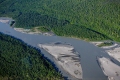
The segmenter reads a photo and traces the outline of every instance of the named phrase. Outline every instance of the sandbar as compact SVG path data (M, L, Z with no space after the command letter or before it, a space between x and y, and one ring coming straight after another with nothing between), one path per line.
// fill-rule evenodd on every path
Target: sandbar
M82 74L83 76L82 71L82 69L80 61L80 56L75 50L73 46L66 44L59 44L61 43L57 44L52 44L54 43L50 44L41 44L37 45L41 48L42 48L52 55L56 60L57 63L61 66L62 66L63 69L71 75L76 78L80 80L82 80Z
M119 66L114 63L109 59L104 57L100 58L98 58L98 61L102 70L103 70L103 72L107 77L108 75L108 79L111 80L120 80L120 66Z

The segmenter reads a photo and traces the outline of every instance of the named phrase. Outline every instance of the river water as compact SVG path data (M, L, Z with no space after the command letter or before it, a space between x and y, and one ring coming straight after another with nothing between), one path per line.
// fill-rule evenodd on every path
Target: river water
M61 37L57 36L53 36L37 35L29 34L21 33L16 31L7 24L1 23L0 21L0 32L13 36L22 40L26 43L32 46L39 48L38 45L40 43L47 43L60 42L67 43L71 44L80 55L81 57L81 64L83 72L83 80L107 80L107 78L103 73L96 60L96 56L101 56L101 55L108 58L112 58L104 51L104 49L99 48L88 42L82 41L84 40L79 40L71 38ZM54 60L52 56L48 53L45 51L41 49L42 53L49 59L54 62ZM71 76L68 74L62 69L61 68L57 63L55 63L56 65L62 73L64 76L69 77Z

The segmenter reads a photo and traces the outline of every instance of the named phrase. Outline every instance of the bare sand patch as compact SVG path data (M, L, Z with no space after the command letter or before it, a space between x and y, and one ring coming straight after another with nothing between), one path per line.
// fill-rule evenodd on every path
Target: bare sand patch
M107 50L105 51L112 57L120 62L120 47L118 47L113 49Z
M118 45L119 44L114 43L116 44L114 44L110 46L104 46L101 48L107 49L112 48Z
M110 60L104 57L100 58L98 58L98 62L100 63L100 66L106 76L108 76L108 79L111 80L120 80L120 66L117 65Z
M15 30L22 33L31 34L40 34L42 33L37 31L35 32L31 31L31 29L18 28L14 28L14 30Z
M4 23L8 23L10 21L8 20L0 19L0 22Z
M110 48L116 47L118 45L117 43L114 43L112 42L110 43L110 41L102 41L101 42L99 41L99 42L97 41L97 42L89 42L92 43L93 45L103 48L103 49L110 49ZM106 44L107 42L108 44ZM103 44L105 44L104 46ZM102 46L99 46L102 45ZM109 43L110 43L110 44ZM112 43L112 44L111 44ZM109 44L109 45L108 45Z
M101 44L105 42L89 42L95 45L96 46L100 45Z
M12 21L14 20L12 18L4 17L0 17L0 21L1 23L10 24L11 20Z
M73 46L66 44L68 45L64 44L40 44L38 45L41 49L42 48L52 55L56 60L57 63L61 66L62 66L63 69L71 75L76 78L82 80L82 68L80 62L80 57L76 51L75 52L74 47L71 47Z
M53 36L54 34L50 32L40 32L40 31L35 29L35 31L32 31L32 29L28 29L20 28L14 28L14 30L15 30L22 33L31 34L42 34L48 36Z

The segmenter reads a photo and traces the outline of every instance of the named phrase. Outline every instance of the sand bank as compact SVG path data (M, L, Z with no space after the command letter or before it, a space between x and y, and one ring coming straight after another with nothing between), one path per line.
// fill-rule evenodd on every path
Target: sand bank
M5 23L9 23L9 20L6 20L0 19L0 22Z
M18 28L14 28L14 30L15 30L22 33L33 34L41 34L41 32L32 32L31 29Z
M12 18L4 17L0 17L0 21L1 23L10 24L11 21L13 21Z
M100 66L106 76L108 76L108 79L111 80L120 80L120 66L117 65L110 60L104 57L100 58L98 58L98 62L100 63Z
M120 47L116 47L116 48L108 50L105 51L112 57L120 62Z
M108 45L110 46L106 45L101 46L101 48L105 49L109 49L117 46L119 44L116 43L112 43L114 44ZM105 43L109 43L109 40L108 42L106 41L103 41L99 42L89 42L96 46L100 46L100 45Z
M82 68L80 62L80 57L76 51L73 49L75 48L67 44L40 44L38 45L41 49L42 48L52 55L56 60L57 63L61 66L62 66L63 69L71 75L76 78L80 80L82 80Z
M32 29L28 29L20 28L14 28L14 30L15 30L22 33L31 34L40 34L48 36L53 36L54 34L50 32L41 32L37 30L38 31L32 31Z
M101 48L107 49L112 48L118 45L119 44L114 43L116 44L114 44L110 46L104 46Z
M101 44L105 42L89 42L95 45L96 46L100 45Z

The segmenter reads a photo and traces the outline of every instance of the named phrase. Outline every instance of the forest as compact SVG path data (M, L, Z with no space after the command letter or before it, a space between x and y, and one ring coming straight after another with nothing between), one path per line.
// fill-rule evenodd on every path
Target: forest
M32 28L32 27L45 26L49 27L53 32L59 36L65 36L78 38L86 40L111 40L120 41L120 0L0 0L0 16L3 17L10 17L14 19L15 21L15 27ZM44 30L43 27L42 30Z
M57 67L56 69L52 63L51 65L51 62L42 55L40 50L36 49L33 47L28 45L22 41L18 39L13 38L15 37L10 36L0 33L0 80L63 80L63 77L60 72L57 71Z

